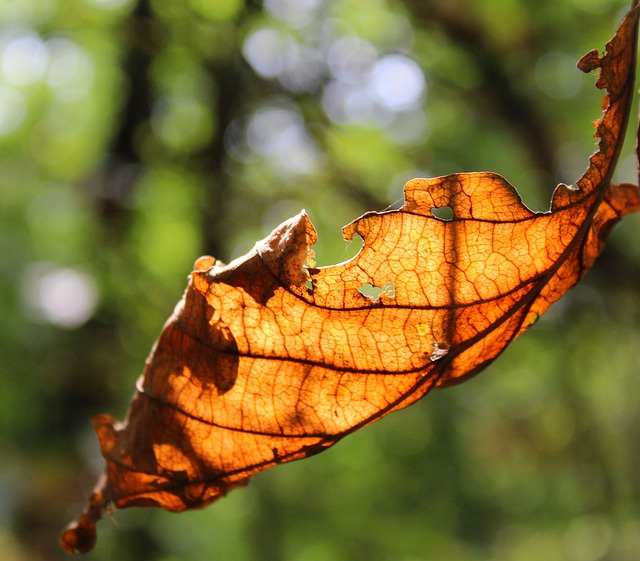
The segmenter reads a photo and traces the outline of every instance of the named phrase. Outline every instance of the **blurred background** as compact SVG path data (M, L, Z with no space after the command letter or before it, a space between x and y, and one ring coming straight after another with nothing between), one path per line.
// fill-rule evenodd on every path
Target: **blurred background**
M484 170L504 174L534 210L546 210L555 184L579 179L594 148L593 121L599 118L602 94L574 65L586 51L605 47L628 5L619 0L141 0L0 0L0 556L6 561L66 559L56 543L62 527L78 515L102 465L89 417L101 411L122 419L149 350L184 289L193 261L203 253L228 261L246 252L276 225L305 207L321 236L315 248L319 266L338 262L356 254L359 244L342 241L340 228L363 212L401 205L403 183L411 177ZM639 216L632 216L617 228L595 269L530 331L479 377L452 389L434 392L417 404L354 435L318 457L269 470L206 510L178 515L149 509L123 509L100 523L98 544L86 560L381 561L595 561L640 559L640 272ZM632 133L616 179L637 182Z

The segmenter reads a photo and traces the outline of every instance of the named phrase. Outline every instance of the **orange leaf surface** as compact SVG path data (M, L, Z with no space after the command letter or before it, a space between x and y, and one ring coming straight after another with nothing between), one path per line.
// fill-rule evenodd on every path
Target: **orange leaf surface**
M308 253L317 236L304 211L283 224L245 256L225 266L208 256L196 261L185 295L168 321L148 361L124 423L104 414L93 419L107 467L83 515L64 532L61 545L69 552L88 551L95 541L95 524L106 507L157 506L173 511L203 507L265 468L319 453L354 431L412 403L437 386L447 386L469 378L491 363L513 339L527 329L591 267L615 221L640 206L638 187L610 183L624 134L633 90L638 12L628 14L602 58L592 51L578 65L585 71L601 68L598 86L607 90L608 106L596 129L601 142L584 176L573 186L560 185L555 191L549 213L534 213L525 207L516 191L502 177L489 173L456 174L440 178L411 180L405 187L405 205L397 211L367 213L344 228L345 239L360 235L365 243L358 255L346 263L324 268L306 267ZM447 221L436 216L443 206L451 209L454 217Z

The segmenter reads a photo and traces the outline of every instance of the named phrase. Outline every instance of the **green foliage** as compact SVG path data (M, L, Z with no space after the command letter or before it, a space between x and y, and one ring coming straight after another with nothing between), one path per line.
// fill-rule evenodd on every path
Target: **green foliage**
M34 0L0 3L0 353L2 360L0 383L0 547L7 561L60 559L56 537L86 496L100 462L88 418L99 410L121 417L148 350L181 292L196 256L207 252L227 261L242 253L281 220L306 207L319 231L318 264L342 261L358 249L340 239L339 228L364 211L398 204L403 182L411 177L477 170L499 171L520 189L530 206L545 209L556 181L574 182L586 167L601 98L592 81L566 63L608 40L626 3L619 0L427 2L393 0L369 2L335 0L250 2L189 0ZM286 465L266 473L205 511L180 515L132 509L102 523L100 543L87 559L158 560L221 558L239 560L497 560L635 561L640 553L639 412L640 319L638 217L631 217L613 236L611 244L586 281L477 380L448 392L437 392L309 462ZM637 181L631 152L617 180ZM393 89L393 72L404 72L404 89Z

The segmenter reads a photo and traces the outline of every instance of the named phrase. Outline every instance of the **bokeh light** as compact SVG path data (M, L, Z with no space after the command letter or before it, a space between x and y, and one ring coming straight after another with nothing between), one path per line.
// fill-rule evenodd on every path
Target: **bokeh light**
M256 153L267 158L270 165L283 174L308 174L316 170L320 162L320 153L315 144L305 129L303 121L298 113L291 109L279 107L271 107L267 106L254 113L249 120L246 135L248 146Z
M46 83L53 89L57 98L64 102L72 103L80 100L88 94L94 79L94 68L89 56L83 48L67 38L57 37L47 41L49 57L49 63L46 74Z
M266 78L273 78L277 77L283 73L287 65L287 51L292 47L292 41L286 34L273 28L262 28L253 32L245 41L243 47L244 56L259 75Z
M48 62L48 51L45 45L36 34L29 30L16 29L5 33L0 39L0 70L4 81L15 86L28 86L39 81L43 78Z
M283 20L295 27L303 27L311 22L314 17L318 15L326 0L265 0L264 5L267 11L276 18Z
M377 61L371 69L368 85L371 97L386 108L396 111L414 109L423 99L426 89L426 85L423 73L417 63L402 55L389 55Z
M543 92L551 97L559 99L566 99L571 98L578 94L584 82L584 74L576 68L575 58L565 53L554 51L543 55L538 59L535 69L535 75L538 86Z
M47 322L63 328L71 329L79 327L91 318L96 308L98 301L98 292L94 279L86 273L78 270L45 263L37 263L29 266L26 271L25 278L25 295L26 303L34 317L39 321Z

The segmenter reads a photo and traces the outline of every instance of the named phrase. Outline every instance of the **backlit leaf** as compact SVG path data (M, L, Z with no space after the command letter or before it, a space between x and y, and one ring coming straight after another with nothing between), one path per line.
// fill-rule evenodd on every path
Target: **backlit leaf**
M65 531L61 542L68 552L88 551L95 541L95 524L107 507L158 506L173 511L204 507L265 468L320 453L354 431L422 398L431 388L459 383L482 370L584 275L599 254L614 223L640 206L638 186L611 183L627 122L633 91L638 11L630 12L601 58L594 50L578 63L585 72L601 68L597 86L607 90L606 109L596 128L600 143L584 175L572 186L558 185L547 213L532 213L505 179L492 173L456 174L433 179L414 179L405 186L405 205L397 211L367 213L344 228L345 239L361 236L365 245L355 258L335 266L315 268L307 260L317 235L304 211L283 224L245 256L225 265L208 256L196 261L185 295L168 321L148 360L124 423L105 415L95 415L94 424L107 465L84 514Z

